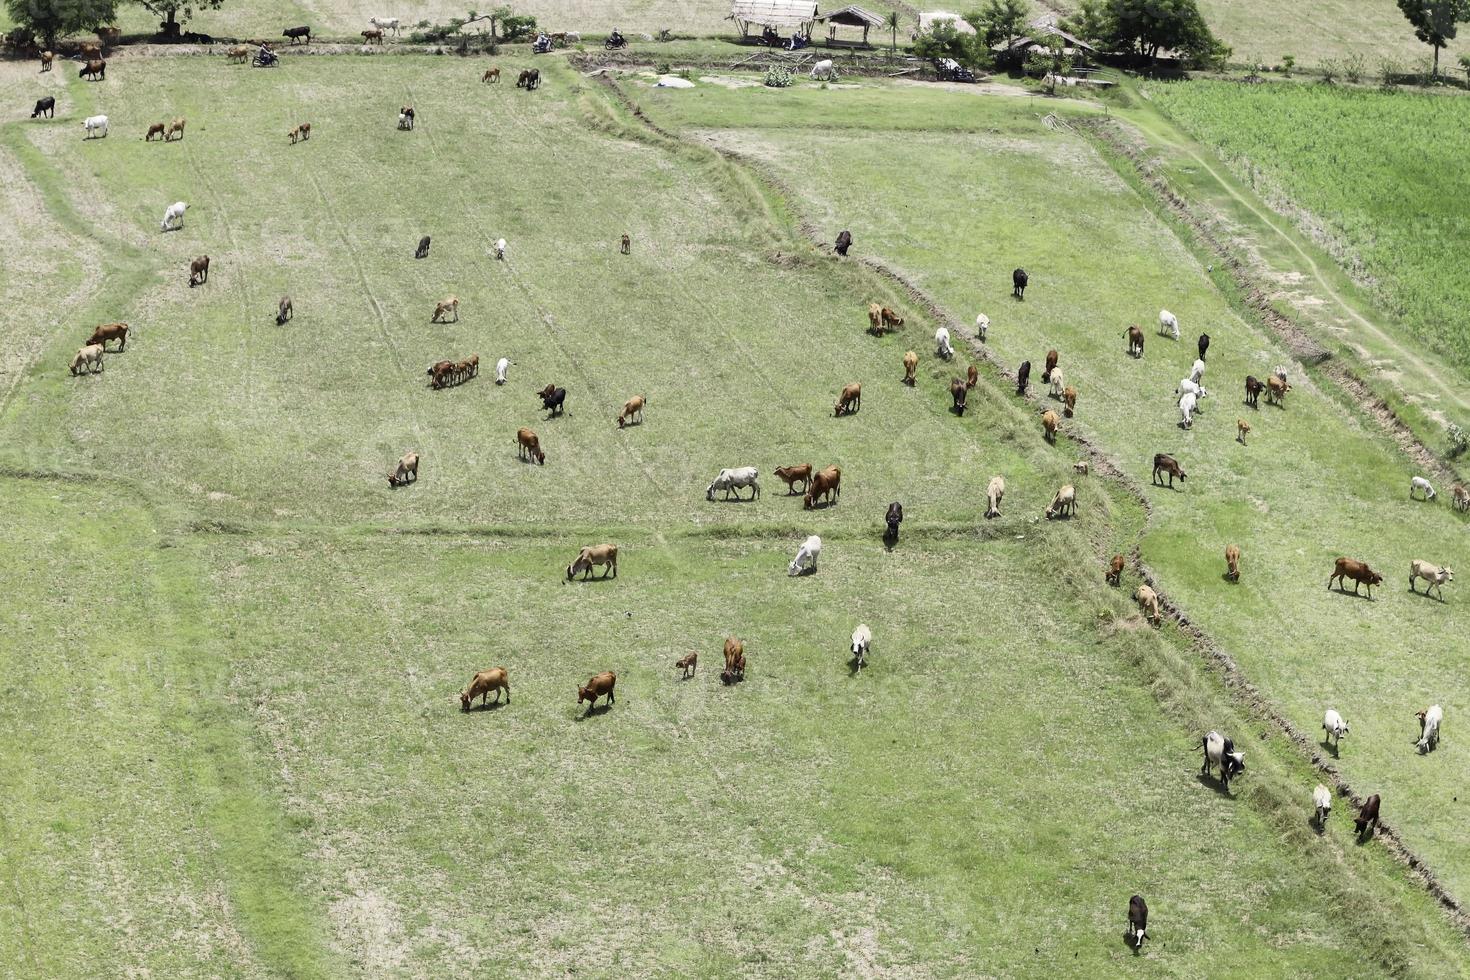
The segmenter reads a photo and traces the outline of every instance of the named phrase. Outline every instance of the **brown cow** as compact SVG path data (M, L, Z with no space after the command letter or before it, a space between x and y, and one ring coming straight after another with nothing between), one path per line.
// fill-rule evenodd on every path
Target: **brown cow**
M102 346L98 344L89 344L79 349L70 362L70 373L74 377L82 373L89 374L104 371L104 351Z
M415 452L409 452L402 457L394 470L387 475L391 486L395 488L410 482L416 482L418 474L419 462L419 455Z
M1292 390L1292 386L1284 380L1272 374L1266 379L1267 391L1267 402L1284 408L1284 398L1286 393Z
M950 391L952 398L952 409L956 415L963 416L966 408L967 398L969 389L964 380L957 377L952 379L950 386Z
M1372 599L1371 588L1382 583L1382 576L1372 571L1366 563L1344 557L1336 558L1334 573L1329 578L1327 587L1330 591L1334 579L1338 581L1340 591L1345 592L1345 578L1351 578L1355 581L1354 595L1359 595L1359 586L1365 584L1367 588L1367 598Z
M150 125L145 137L145 141L151 141L155 135L166 141L166 127L163 121Z
M455 364L455 375L458 381L461 381L478 376L479 362L478 354L473 354Z
M803 500L804 509L810 509L825 496L831 505L835 505L840 496L840 488L842 471L839 466L833 465L813 475Z
M746 667L746 661L743 642L732 636L725 639L724 650L725 669L721 672L720 679L727 685L743 680Z
M114 340L119 341L117 351L121 352L125 350L129 328L127 323L111 323L97 326L86 343L89 345L94 344L100 345L105 349L108 342Z
M916 382L916 371L918 364L918 357L915 351L910 350L905 353L903 357L903 363L905 371L905 375L903 379L903 383L912 387Z
M883 307L877 303L870 302L867 307L867 311L870 323L869 332L879 335L882 331L881 327L882 323L882 311Z
M455 371L455 362L448 360L441 360L436 362L426 370L426 374L430 376L430 386L437 389L445 387L453 382Z
M165 141L171 141L175 139L183 140L184 136L186 121L185 117L179 117L172 120L165 135Z
M1063 391L1064 417L1071 418L1074 416L1077 393L1075 386L1067 386Z
M54 59L54 52L48 51L42 51L40 54L40 72L47 72L52 70Z
M82 68L79 74L79 78L83 79L92 78L94 81L99 80L105 80L106 60L89 60Z
M1248 375L1245 380L1245 402L1248 406L1258 410L1258 401L1260 393L1264 390L1265 385L1253 376Z
M636 423L641 424L643 420L643 411L647 399L641 395L635 395L626 401L617 419L618 428L622 429L636 418Z
M1058 351L1054 349L1050 349L1046 354L1044 368L1042 377L1043 383L1049 383L1051 378L1052 371L1057 367L1059 356Z
M1055 443L1060 420L1054 410L1048 409L1041 417L1044 433L1044 437L1048 443Z
M523 427L519 429L517 434L518 452L518 458L525 460L533 460L539 465L544 465L545 455L540 446L537 434L532 430Z
M208 282L210 259L208 255L201 255L192 261L190 267L189 285L192 287Z
M620 241L620 254L625 255L629 255L631 250L631 239L628 233L622 233Z
M483 74L481 79L482 83L498 83L500 79L501 71L500 67L493 67L486 70Z
M589 714L595 709L597 698L605 696L607 699L605 707L615 703L614 691L616 680L615 672L608 671L592 676L586 685L578 687L578 705L585 701L589 703L587 713Z
M1045 519L1050 520L1058 516L1070 516L1075 515L1077 506L1075 487L1068 483L1060 488L1044 512Z
M966 389L974 389L978 383L978 372L975 364L968 365L966 381Z
M237 61L242 63L250 58L251 54L251 49L243 45L230 48L227 52L227 56L230 61Z
M697 652L691 652L676 662L674 666L682 671L681 678L686 679L694 675L697 669L697 663L698 661Z
M1182 482L1186 480L1187 475L1175 458L1167 454L1160 453L1155 455L1153 462L1153 472L1152 483L1159 486L1161 473L1168 475L1168 486L1172 489L1172 481L1177 476Z
M1237 418L1237 441L1243 445L1247 445L1247 437L1251 431L1251 425L1243 419Z
M1136 325L1130 325L1126 333L1128 344L1128 355L1138 358L1143 357L1145 337L1143 331Z
M843 387L840 393L839 399L834 408L834 417L853 414L860 410L861 402L861 383L852 383Z
M364 40L365 45L375 44L383 45L383 32L379 29L362 30L360 33Z
M895 329L904 325L904 318L895 311L885 306L881 308L880 315L882 325L884 329Z
M586 546L581 549L576 559L568 566L566 578L570 582L579 571L583 574L583 581L590 577L593 566L606 566L600 578L617 577L618 569L618 546L614 544L604 544L596 546Z
M1121 575L1125 565L1125 560L1123 554L1115 554L1111 560L1108 571L1105 575L1105 579L1110 585L1117 586L1120 584Z
M507 670L503 667L498 667L476 673L472 679L471 683L460 695L462 710L468 712L475 697L481 697L481 708L487 707L488 695L493 690L496 694L496 704L500 703L500 690L505 690L505 703L509 704L511 699Z
M292 319L294 315L293 303L290 296L286 295L281 298L278 304L278 314L276 320L277 325L282 325L288 320Z
M1156 592L1149 586L1145 584L1140 584L1135 592L1134 597L1147 620L1156 626L1160 624L1161 618L1159 599Z
M1232 582L1238 582L1240 574L1239 568L1240 558L1240 550L1238 546L1234 544L1229 544L1225 551L1225 559L1227 563L1227 578Z
M459 301L457 297L452 295L437 303L430 323L441 322L441 318L447 314L452 312L454 316L454 322L458 322L459 318L458 310L459 306Z
M799 480L803 485L803 492L807 489L812 477L813 468L811 463L799 465L778 467L773 474L787 483L788 487L788 495L793 495L797 493L793 485Z

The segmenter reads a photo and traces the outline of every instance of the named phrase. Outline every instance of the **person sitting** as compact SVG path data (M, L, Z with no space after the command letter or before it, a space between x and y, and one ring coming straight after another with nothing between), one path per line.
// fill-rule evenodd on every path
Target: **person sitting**
M609 37L609 42L615 47L621 47L626 42L618 29L614 28Z
M780 36L776 30L770 26L766 26L763 30L762 35L762 40L767 46L776 47L780 46L781 42Z
M267 43L262 42L257 57L259 62L263 65L268 65L273 63L276 57Z
M806 36L798 32L793 34L788 46L788 50L795 51L806 47L808 42Z

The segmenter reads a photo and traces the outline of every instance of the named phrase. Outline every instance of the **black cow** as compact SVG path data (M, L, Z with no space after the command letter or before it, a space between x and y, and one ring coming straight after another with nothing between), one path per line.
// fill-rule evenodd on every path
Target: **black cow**
M1127 939L1136 952L1140 950L1146 937L1146 930L1148 915L1148 909L1145 901L1140 895L1133 895L1129 902Z
M1258 409L1258 401L1260 394L1264 389L1265 385L1253 376L1248 375L1245 381L1245 403L1252 408Z
M517 88L524 88L529 91L533 90L539 87L540 76L539 69L527 69L521 71L518 77Z
M564 410L564 403L566 395L566 388L549 385L539 393L542 400L544 409L550 412L550 417L562 414Z
M1028 283L1028 276L1024 269L1018 268L1013 271L1013 296L1019 300L1024 300L1024 292Z
M1355 822L1356 831L1361 838L1366 833L1370 836L1376 832L1379 819L1380 797L1377 793L1367 798Z
M886 537L889 541L897 542L899 534L899 527L903 520L903 508L899 502L893 502L888 506L885 518L887 528Z
M835 251L842 256L846 256L852 242L852 237L850 231L844 229L838 234L835 245Z
M416 259L421 259L427 256L430 250L431 236L425 235L419 241L415 254Z
M297 39L304 37L308 46L311 39L311 30L309 26L301 26L284 29L282 36L291 39L292 44L296 43Z
M963 416L966 407L968 387L963 379L954 378L951 383L950 388L953 404L952 409L957 416Z
M1026 395L1031 367L1031 362L1028 360L1022 362L1019 368L1017 376L1017 395L1023 397Z
M1198 339L1198 354L1200 360L1204 360L1209 347L1211 338L1207 333L1202 333Z
M33 119L44 114L48 117L54 117L55 98L50 95L39 100L35 103L35 107L31 115Z

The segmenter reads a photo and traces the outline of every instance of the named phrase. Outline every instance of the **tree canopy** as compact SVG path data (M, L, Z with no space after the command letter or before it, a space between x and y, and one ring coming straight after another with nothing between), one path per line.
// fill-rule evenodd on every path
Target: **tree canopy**
M1009 43L1021 35L1024 30L1029 9L1026 0L988 0L984 7L970 14L966 18L983 38L987 46L992 46L1003 41Z
M160 32L166 35L173 36L179 33L178 23L189 21L197 10L215 10L221 7L225 0L132 0L150 12L163 18L160 24Z
M1173 51L1187 58L1204 61L1221 60L1230 51L1216 39L1205 22L1195 0L1082 0L1077 12L1067 23L1072 32L1099 43L1109 50L1155 59L1161 50Z
M58 38L76 32L90 32L114 19L117 0L5 0L7 10L12 20L41 38L45 47L53 49Z
M1434 74L1437 78L1440 51L1456 37L1459 23L1470 19L1470 0L1398 0L1398 6L1413 27L1417 39L1433 48L1434 62Z

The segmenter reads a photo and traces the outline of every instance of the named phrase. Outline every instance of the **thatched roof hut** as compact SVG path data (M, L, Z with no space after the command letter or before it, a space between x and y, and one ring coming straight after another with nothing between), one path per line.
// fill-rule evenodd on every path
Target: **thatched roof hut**
M868 38L869 30L873 28L883 28L886 24L884 18L855 5L850 5L832 13L819 17L818 20L827 22L829 26L827 43L831 45L851 42L839 42L836 38L836 27L840 26L860 28L863 33L861 46L869 46Z
M817 0L734 0L727 19L734 20L740 28L743 36L749 36L752 27L779 29L801 29L802 33L810 37L817 14Z

